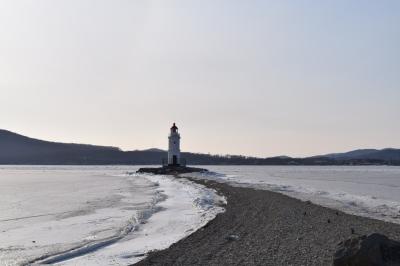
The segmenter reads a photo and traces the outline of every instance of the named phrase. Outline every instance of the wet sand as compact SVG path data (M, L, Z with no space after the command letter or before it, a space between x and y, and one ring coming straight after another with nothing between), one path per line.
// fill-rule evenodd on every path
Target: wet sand
M377 232L384 234L393 239L400 241L400 225L352 215L299 200L274 192L249 188L240 188L211 181L199 181L193 180L216 190L227 198L226 212L220 214L203 228L174 244L165 250L153 252L146 258L135 265L331 265L334 252L338 243L352 236L352 228L355 236Z

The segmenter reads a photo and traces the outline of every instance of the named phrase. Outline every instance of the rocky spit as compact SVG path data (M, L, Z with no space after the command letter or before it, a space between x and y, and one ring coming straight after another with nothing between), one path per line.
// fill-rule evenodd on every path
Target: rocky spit
M172 245L167 249L150 253L147 257L135 265L335 265L360 265L358 264L334 264L334 258L338 256L338 250L343 249L343 244L346 240L355 238L364 239L363 235L369 235L375 233L380 233L396 241L400 241L400 225L352 215L296 199L274 192L249 188L241 188L206 180L191 180L217 190L227 198L226 212L220 214L205 226L187 237ZM380 264L381 265L400 265L396 263Z

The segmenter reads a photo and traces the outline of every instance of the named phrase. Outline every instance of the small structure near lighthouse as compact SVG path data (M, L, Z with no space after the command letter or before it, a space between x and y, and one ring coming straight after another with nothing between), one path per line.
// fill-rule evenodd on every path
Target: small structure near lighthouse
M169 142L168 149L168 165L171 166L177 166L181 165L180 145L180 135L178 132L178 128L174 122L173 125L170 130L170 134L168 138Z
M178 131L178 128L174 122L173 125L170 129L170 133L168 137L168 158L163 160L163 166L158 168L141 168L136 172L141 173L147 173L169 175L175 175L184 173L195 172L207 172L206 169L190 167L186 167L186 163L185 159L181 157L180 145L180 141L181 137Z

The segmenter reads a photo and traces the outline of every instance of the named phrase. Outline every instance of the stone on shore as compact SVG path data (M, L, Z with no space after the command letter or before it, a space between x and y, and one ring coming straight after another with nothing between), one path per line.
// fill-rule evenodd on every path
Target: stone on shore
M227 236L226 239L230 241L235 241L239 240L239 236L234 234L231 234Z
M389 266L400 265L400 242L392 240L381 234L375 233L367 236L355 237L346 240L346 241L339 243L336 253L334 254L333 263L334 266Z

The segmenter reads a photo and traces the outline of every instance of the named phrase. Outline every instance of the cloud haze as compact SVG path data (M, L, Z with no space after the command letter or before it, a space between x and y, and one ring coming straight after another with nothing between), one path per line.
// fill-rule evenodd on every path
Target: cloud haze
M286 154L300 156L370 147L398 147L400 104L400 1L235 1L173 0L169 1L41 0L2 0L0 4L0 127L42 139L118 146L127 150L154 147L166 148L169 125L175 121L181 127L183 151L226 153L266 156Z

